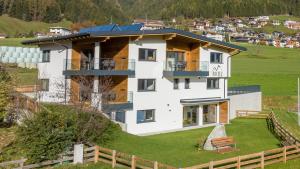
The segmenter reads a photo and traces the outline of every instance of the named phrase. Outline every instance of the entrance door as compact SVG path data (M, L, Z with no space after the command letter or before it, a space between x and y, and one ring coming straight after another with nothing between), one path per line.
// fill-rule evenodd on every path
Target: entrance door
M212 104L208 105L203 105L203 124L207 124L216 123L217 121L217 105L215 104Z
M198 112L199 106L184 106L183 111L183 126L185 127L189 126L193 126L198 125Z

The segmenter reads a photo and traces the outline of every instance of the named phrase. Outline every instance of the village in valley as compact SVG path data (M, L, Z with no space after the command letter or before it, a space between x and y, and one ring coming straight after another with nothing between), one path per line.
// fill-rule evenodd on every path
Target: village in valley
M292 1L288 3L277 0L270 2L255 0L237 3L238 8L228 7L233 1L227 0L219 4L213 0L201 3L195 0L164 1L159 8L154 1L87 1L50 0L44 4L38 0L20 2L3 0L0 5L0 168L9 169L55 168L60 169L103 169L118 168L145 169L239 169L243 168L290 169L300 169L300 32L300 13L297 13L300 3ZM261 9L264 4L263 12L250 10L251 4ZM223 12L210 12L216 8ZM207 16L203 13L206 7Z

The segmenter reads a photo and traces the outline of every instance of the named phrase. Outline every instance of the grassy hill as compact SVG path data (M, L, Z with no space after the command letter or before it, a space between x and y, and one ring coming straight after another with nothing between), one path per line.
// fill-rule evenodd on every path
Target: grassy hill
M287 96L296 95L297 83L297 78L300 74L300 61L299 63L300 55L300 49L274 48L276 47L265 46L246 44L238 44L248 48L248 51L244 52L232 57L232 76L229 81L230 86L243 85L260 84L262 87L263 94L269 96Z
M5 33L11 36L13 36L17 33L27 33L31 31L36 32L47 32L50 26L56 26L71 27L69 26L73 23L72 22L64 20L60 22L56 23L50 23L52 24L42 22L38 22L34 21L28 22L18 19L10 17L6 15L2 15L1 17L0 15L0 33Z

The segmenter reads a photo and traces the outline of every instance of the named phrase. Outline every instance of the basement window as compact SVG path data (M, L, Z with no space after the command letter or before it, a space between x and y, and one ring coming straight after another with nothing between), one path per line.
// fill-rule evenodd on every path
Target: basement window
M153 121L155 121L155 110L153 109L149 109L151 110L138 110L137 113L137 123L155 122Z
M41 90L42 91L49 91L49 79L40 79L40 82L41 86L40 84Z

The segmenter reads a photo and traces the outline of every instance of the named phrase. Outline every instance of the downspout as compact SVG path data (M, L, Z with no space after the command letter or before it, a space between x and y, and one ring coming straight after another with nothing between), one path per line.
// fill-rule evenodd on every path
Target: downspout
M68 63L68 49L69 49L67 45L66 47L66 45L55 42L53 38L53 44L56 44L61 46L65 48L66 52L65 59L66 60L65 65L65 69L67 69ZM67 94L67 79L65 74L64 79L65 79L64 92L64 103L66 106L67 102L67 98L66 100Z

